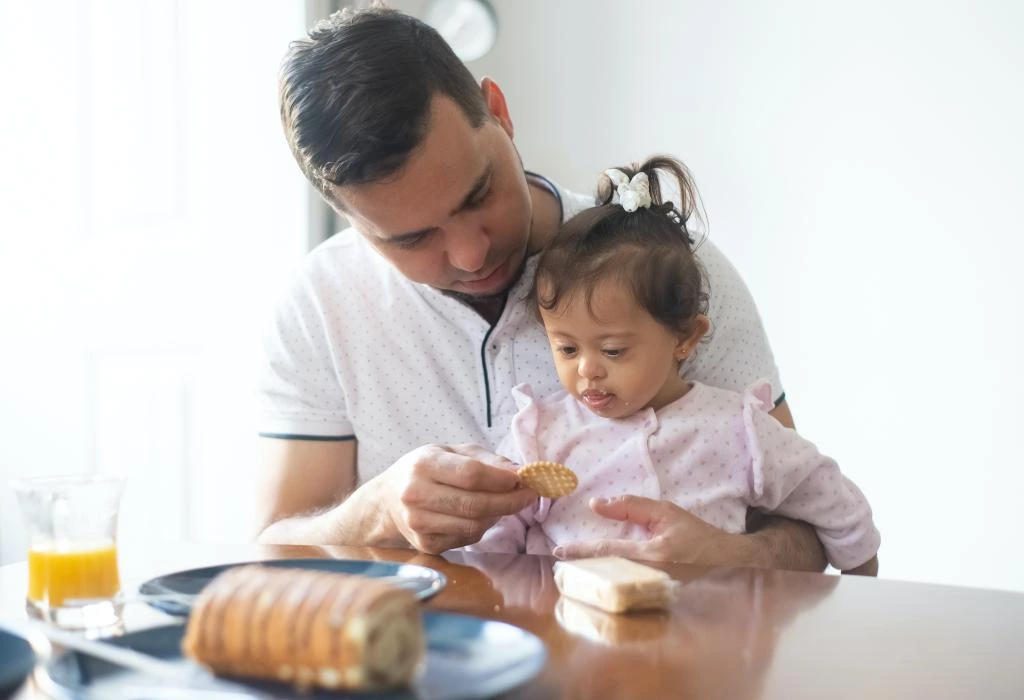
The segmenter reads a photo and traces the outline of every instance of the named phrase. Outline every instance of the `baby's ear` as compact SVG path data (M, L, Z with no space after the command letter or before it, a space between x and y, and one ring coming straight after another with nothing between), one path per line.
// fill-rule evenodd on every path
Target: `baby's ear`
M678 342L675 354L677 360L682 361L688 357L707 333L710 328L710 321L704 314L698 314L688 322L685 330L678 333L677 336Z

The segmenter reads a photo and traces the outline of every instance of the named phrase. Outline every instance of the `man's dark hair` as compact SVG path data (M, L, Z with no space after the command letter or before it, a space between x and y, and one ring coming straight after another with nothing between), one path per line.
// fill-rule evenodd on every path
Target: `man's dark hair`
M329 202L335 202L331 188L378 181L398 171L428 131L432 97L445 94L459 106L473 127L479 127L490 114L475 78L436 31L416 18L386 8L374 7L354 11L348 8L318 22L306 38L292 42L281 67L279 88L280 114L288 143L303 173Z

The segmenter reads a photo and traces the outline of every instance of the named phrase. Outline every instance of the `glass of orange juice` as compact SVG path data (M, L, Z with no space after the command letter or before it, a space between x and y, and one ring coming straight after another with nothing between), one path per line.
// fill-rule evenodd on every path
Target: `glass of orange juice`
M17 480L12 483L27 527L29 576L27 602L30 614L63 627L76 628L106 627L120 623L121 606L118 601L120 585L116 539L119 505L125 482L124 477L100 475L77 475L34 478Z

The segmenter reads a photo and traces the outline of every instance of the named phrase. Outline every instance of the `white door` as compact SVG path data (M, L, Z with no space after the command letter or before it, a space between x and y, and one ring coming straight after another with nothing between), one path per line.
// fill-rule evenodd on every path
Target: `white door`
M128 475L120 529L123 547L139 546L156 538L228 541L248 538L255 439L253 378L260 332L279 284L306 249L307 188L283 141L276 111L276 72L288 42L304 32L303 3L184 0L37 2L1 0L0 37L4 82L0 135L0 477L0 564L24 558L23 533L8 479L33 474L104 472Z

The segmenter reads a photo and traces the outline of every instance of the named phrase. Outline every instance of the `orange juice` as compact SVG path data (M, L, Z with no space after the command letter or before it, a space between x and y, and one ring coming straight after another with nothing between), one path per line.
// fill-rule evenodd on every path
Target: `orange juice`
M66 551L32 548L29 552L29 579L28 598L34 602L47 604L52 607L61 607L66 599L89 598L109 598L118 593L120 586L116 547L113 543L89 549L77 549Z

